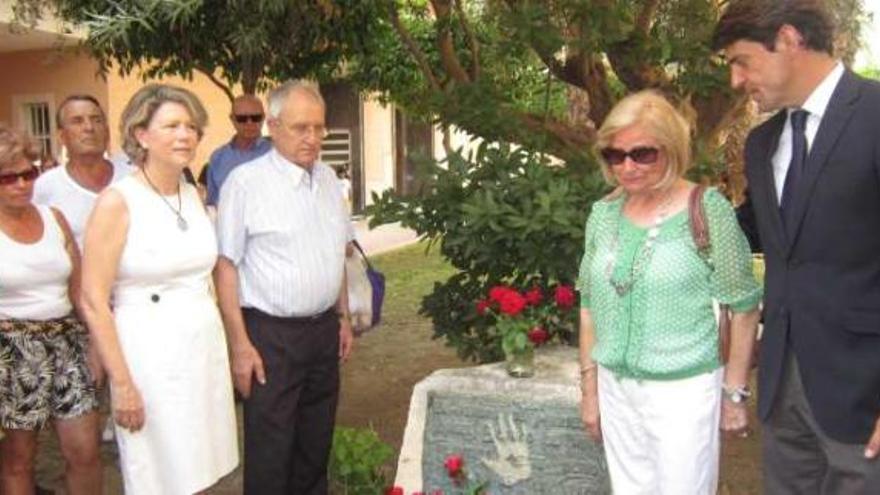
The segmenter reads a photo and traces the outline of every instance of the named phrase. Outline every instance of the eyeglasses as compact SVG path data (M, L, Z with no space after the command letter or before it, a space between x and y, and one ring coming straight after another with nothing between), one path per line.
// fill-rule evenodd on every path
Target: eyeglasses
M636 147L628 151L616 148L609 147L603 148L600 152L603 159L608 165L613 166L622 164L628 156L635 163L643 165L651 165L657 162L659 155L659 148L643 146L641 147Z
M16 173L0 174L0 185L7 186L18 183L19 179L23 179L27 182L33 182L40 175L40 171L35 167L33 167L26 171Z
M258 123L263 122L264 116L261 112L257 114L236 114L233 116L234 120L238 123L243 124L249 121L253 123Z
M328 131L326 127L320 124L293 124L288 126L288 127L293 134L298 137L304 137L312 134L321 139L327 137Z

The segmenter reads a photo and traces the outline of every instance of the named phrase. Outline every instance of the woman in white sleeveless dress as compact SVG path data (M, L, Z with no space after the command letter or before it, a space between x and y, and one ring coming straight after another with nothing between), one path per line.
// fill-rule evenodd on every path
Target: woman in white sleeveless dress
M115 422L121 427L117 434L125 491L129 494L187 495L205 490L237 466L238 454L230 372L221 320L208 286L217 253L214 231L194 187L181 180L181 171L192 160L206 120L204 109L192 93L172 86L148 85L136 93L123 112L122 132L125 150L141 169L114 184L100 196L85 233L83 288L85 314L108 374Z

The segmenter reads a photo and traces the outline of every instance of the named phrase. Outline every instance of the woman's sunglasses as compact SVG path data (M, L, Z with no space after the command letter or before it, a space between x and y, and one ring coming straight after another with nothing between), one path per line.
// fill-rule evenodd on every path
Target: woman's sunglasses
M610 147L603 148L600 152L603 159L608 165L613 166L622 164L628 156L634 163L645 165L652 165L659 159L659 149L655 147L650 147L644 146L642 147L636 147L628 151L616 148Z
M26 171L16 173L0 174L0 185L5 186L16 184L21 178L28 182L34 181L40 175L40 171L35 167L33 167Z

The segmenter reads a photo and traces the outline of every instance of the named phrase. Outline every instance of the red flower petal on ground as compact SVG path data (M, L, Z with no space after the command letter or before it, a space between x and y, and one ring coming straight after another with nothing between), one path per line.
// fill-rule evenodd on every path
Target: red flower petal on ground
M457 454L454 454L447 457L444 462L444 467L446 468L447 472L450 477L455 477L459 475L463 469L464 463L462 456Z
M565 309L570 308L575 304L575 293L572 287L567 285L561 285L556 287L555 292L555 301L558 307Z
M390 487L385 491L385 495L405 495L404 489L400 487L396 486L392 487Z
M506 286L502 285L492 287L489 291L489 301L499 302L503 299L505 295L512 291L512 289Z
M479 300L476 305L476 312L480 315L484 315L491 304L490 301L486 300Z
M516 291L511 290L503 297L499 303L501 312L511 316L517 316L526 306L526 299Z
M549 337L549 334L543 327L537 326L531 329L527 334L528 339L537 346L541 345L547 341Z
M526 300L529 305L534 306L538 305L543 300L543 296L541 291L539 287L535 287L530 290L526 292L524 296Z

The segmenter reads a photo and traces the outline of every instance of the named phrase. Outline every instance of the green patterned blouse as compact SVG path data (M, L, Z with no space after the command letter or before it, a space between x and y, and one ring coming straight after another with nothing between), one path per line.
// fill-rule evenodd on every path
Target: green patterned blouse
M731 204L716 189L707 189L703 200L711 241L711 251L706 259L698 254L689 229L687 210L664 219L651 249L644 246L649 229L636 226L621 213L624 195L596 202L586 224L584 257L581 262L579 280L582 307L590 310L594 322L595 340L592 356L595 361L622 377L664 380L686 378L719 368L717 323L713 309L713 299L730 306L734 312L745 312L757 307L762 297L762 289L754 277L748 243L738 225ZM620 296L608 277L614 278L618 288L633 280L631 289Z

